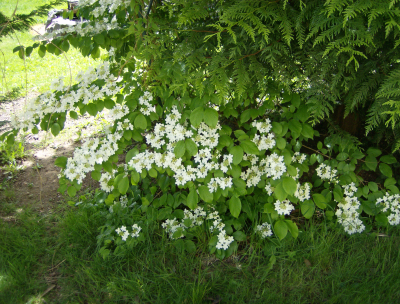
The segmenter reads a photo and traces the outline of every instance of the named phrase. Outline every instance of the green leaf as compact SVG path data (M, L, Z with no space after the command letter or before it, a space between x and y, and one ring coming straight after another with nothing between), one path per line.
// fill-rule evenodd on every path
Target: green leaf
M368 185L369 189L373 192L377 192L379 190L378 185L374 182L369 182Z
M382 156L380 159L380 161L385 163L388 164L393 164L397 162L397 160L394 156L390 155L384 155L386 156Z
M246 241L247 237L246 238L246 234L241 231L237 231L233 233L233 236L235 240L239 242L242 241Z
M66 168L67 160L68 158L64 156L61 156L56 159L54 164L59 167L63 168L64 169Z
M380 163L379 165L379 169L381 173L387 177L392 177L393 172L392 171L391 167L388 165L384 163Z
M359 151L355 151L355 152L351 154L351 158L358 159L362 159L365 155Z
M314 134L314 130L309 124L305 123L302 126L301 134L306 138L313 138Z
M242 161L244 153L243 148L239 146L235 146L228 152L233 155L233 161L232 161L234 165L237 165Z
M245 140L245 141L240 142L240 146L243 148L244 152L248 154L252 154L259 155L259 151L257 147L254 142L253 142L249 140Z
M132 148L134 149L129 150L126 155L125 158L125 162L128 163L132 158L138 154L139 154L139 150L136 148Z
M289 220L285 220L286 223L290 232L293 237L293 238L297 238L299 233L298 227L297 226L293 221Z
M73 186L69 186L67 190L67 192L70 197L74 197L76 195L77 189Z
M204 115L204 108L202 107L197 107L196 109L191 112L190 119L191 124L196 128L198 128L203 119Z
M51 133L55 136L57 136L59 133L61 129L60 125L58 123L54 123L51 127Z
M376 148L369 148L366 153L371 156L376 157L377 157L382 154L381 150L380 150Z
M396 180L394 178L390 177L391 178L387 178L384 183L384 187L387 188L391 186L396 184Z
M327 206L327 200L325 196L317 193L318 194L313 194L313 199L318 208L323 209L325 209Z
M99 181L101 178L101 172L97 171L92 171L91 174L91 176L94 180Z
M92 103L89 104L85 107L87 108L85 108L88 113L92 116L96 116L96 115L98 111L96 105Z
M131 181L132 185L137 185L139 183L140 179L140 174L138 172L134 171L132 171L131 174Z
M286 146L287 142L285 138L279 137L277 138L276 139L276 145L280 150L284 150Z
M126 193L129 188L129 180L127 176L123 177L119 182L118 185L118 189L121 194L126 194Z
M184 242L185 250L189 253L194 253L196 250L196 246L194 242L190 240L185 240Z
M229 200L229 208L230 212L234 217L238 218L239 215L241 211L241 202L239 198L235 196L231 196L233 197Z
M188 151L189 156L193 156L197 154L198 152L198 148L196 144L192 139L189 138L185 140L185 146L187 153Z
M97 34L93 36L94 41L98 44L101 45L103 45L105 42L104 36L101 34Z
M276 235L281 240L286 237L288 231L288 227L285 221L281 220L279 220L275 223L274 228L274 232Z
M198 195L196 191L197 190L191 190L187 198L187 206L192 210L196 208L198 203Z
M297 188L297 185L294 179L290 177L284 177L282 181L282 185L285 192L289 195L293 195L295 192Z
M301 211L304 217L308 219L312 217L314 213L315 209L315 205L313 201L309 200L305 200L301 205Z
M209 192L209 190L207 186L203 185L198 187L198 191L201 199L205 202L210 203L213 201L213 194Z
M73 111L69 111L71 112L69 113L71 118L76 119L78 119L79 118L77 112Z
M274 193L277 199L281 201L285 200L287 196L287 194L283 187L283 183L281 182L275 187L274 192Z
M214 129L217 125L218 121L218 113L215 109L211 108L206 108L204 112L204 122L209 126Z
M368 155L365 159L365 163L368 168L373 171L375 171L378 163L376 158L374 156Z
M293 119L288 122L288 127L292 132L296 133L301 134L302 129L302 125L301 124L298 120Z
M47 50L45 46L44 45L40 45L40 47L38 49L38 54L42 59L45 55Z
M240 119L240 123L242 124L246 122L250 119L251 115L251 109L248 109L244 111L241 115Z
M277 122L272 122L272 131L276 134L280 134L282 131L282 127L281 123Z
M177 142L175 147L174 150L174 151L176 158L182 158L185 153L186 146L185 141L181 140Z
M140 113L141 114L137 115L134 121L134 124L135 128L145 130L147 127L147 121L144 115Z

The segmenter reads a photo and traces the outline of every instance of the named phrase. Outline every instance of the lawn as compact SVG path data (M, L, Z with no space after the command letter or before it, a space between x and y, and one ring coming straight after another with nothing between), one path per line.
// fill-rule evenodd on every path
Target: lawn
M65 57L62 55L58 56L48 53L42 59L38 54L36 48L32 53L30 57L27 57L25 62L19 58L18 53L13 53L13 49L21 44L26 47L35 43L32 39L37 33L31 31L23 33L17 32L11 36L3 38L0 42L0 70L2 75L0 83L0 95L6 95L7 92L18 92L17 96L25 95L27 91L30 93L35 92L42 93L49 90L51 82L59 76L65 76L67 84L70 78L70 74L72 74L73 79L79 71L85 70L95 62L91 57L82 57L80 53L75 49L71 49ZM39 0L34 1L18 1L18 13L28 13L36 7L50 2L49 1ZM15 7L16 1L7 0L1 2L1 11L7 15L11 15ZM38 24L44 24L46 18L38 19ZM65 9L67 4L62 5Z

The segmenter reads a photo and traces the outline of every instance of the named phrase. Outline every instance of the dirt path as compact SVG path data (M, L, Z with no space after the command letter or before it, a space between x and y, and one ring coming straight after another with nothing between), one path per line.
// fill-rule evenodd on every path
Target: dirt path
M47 213L53 208L55 203L63 202L68 198L57 192L59 186L58 179L58 175L61 169L54 165L55 159L60 156L72 156L74 149L80 146L82 139L94 136L103 130L107 124L106 114L95 118L87 115L79 118L79 120L67 119L64 130L56 137L49 133L42 131L35 135L28 133L20 134L20 138L25 144L26 157L18 162L18 165L21 169L11 173L0 167L0 182L3 186L0 191L0 199L14 202L21 207L29 205L38 211ZM25 98L19 98L19 99L0 104L0 134L11 129L10 122L11 114L23 110L25 102ZM87 177L83 183L81 192L89 187L93 188L98 186L97 182ZM37 94L29 94L31 98L37 96Z

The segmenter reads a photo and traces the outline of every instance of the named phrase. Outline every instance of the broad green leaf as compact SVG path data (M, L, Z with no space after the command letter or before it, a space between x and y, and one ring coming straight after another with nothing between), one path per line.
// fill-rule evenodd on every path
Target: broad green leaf
M187 205L190 209L194 210L197 206L198 202L198 195L196 191L197 190L191 190L187 198Z
M254 142L253 142L249 140L245 140L245 141L240 142L240 146L243 148L244 152L248 154L252 154L259 155L259 151L257 147Z
M314 213L315 209L315 205L313 201L309 200L305 200L301 205L301 211L304 217L308 219L312 217Z
M248 109L246 110L241 114L240 119L240 123L242 124L246 122L250 119L251 115L251 109Z
M177 142L175 147L174 150L174 151L176 158L181 158L185 154L186 146L185 141L181 140Z
M93 36L94 41L98 44L101 45L103 45L105 42L104 36L101 34L97 34Z
M125 162L128 163L132 158L138 154L139 154L139 150L136 148L132 148L134 149L129 150L126 155L125 158Z
M277 135L281 133L282 131L282 127L281 123L277 122L272 122L272 131Z
M129 188L129 180L127 176L124 176L118 183L118 189L121 194L126 194L126 193Z
M241 241L245 241L247 239L246 234L241 231L237 231L233 233L233 236L235 240L239 242Z
M313 199L318 208L323 209L325 209L327 206L327 200L325 196L321 194L316 193L316 194L311 195L313 196Z
M204 108L202 107L198 107L192 111L190 115L190 121L192 125L196 128L198 128L203 120L204 114Z
M376 148L369 148L366 153L371 156L376 157L377 157L382 154L381 150Z
M301 134L302 128L302 124L297 120L293 119L288 122L288 127L292 132L296 133Z
M185 240L184 242L185 250L189 253L194 253L196 250L196 246L194 242L190 240Z
M304 137L309 138L313 138L314 134L314 129L307 123L303 123L301 133Z
M283 187L283 183L281 182L275 187L274 192L275 195L278 200L282 201L287 198L287 194Z
M369 182L368 185L369 189L373 192L377 192L379 190L378 185L374 182Z
M242 161L244 153L243 148L239 146L235 146L228 152L233 155L233 161L232 161L234 165L237 165Z
M294 179L290 177L284 177L282 181L282 185L285 192L289 195L293 195L295 192L297 188L297 185Z
M205 202L210 203L213 201L213 194L209 192L209 190L207 186L203 185L198 187L198 191L201 199Z
M294 221L289 220L285 220L285 221L290 232L293 237L293 238L297 238L299 233L298 227L297 227L296 223L292 222Z
M61 156L56 159L54 164L57 166L65 169L66 167L67 162L68 158L64 156Z
M374 156L368 155L365 159L365 163L368 168L373 171L375 171L378 163L376 158Z
M288 227L285 221L281 220L279 220L275 223L274 228L274 232L277 237L281 240L286 237L288 231Z
M71 112L69 113L71 118L76 119L78 119L79 118L77 112L73 111L69 111Z
M387 178L384 183L384 187L387 188L391 186L396 184L396 180L394 178L390 177L391 178Z
M380 161L385 163L388 164L393 164L397 162L397 160L394 156L390 155L384 155L386 156L382 156L380 159Z
M60 125L58 123L54 123L51 127L51 133L55 136L57 136L59 133L61 129Z
M392 170L389 165L388 165L384 163L380 163L379 165L379 169L381 173L387 177L392 177L393 172L392 171Z
M147 121L144 115L140 113L141 114L137 115L134 121L134 124L135 128L145 130L147 127Z
M230 212L234 217L238 218L239 215L241 211L241 202L239 198L235 196L231 196L233 197L229 200L229 208Z
M214 129L217 125L218 121L218 113L215 109L211 108L206 108L204 112L204 122L209 126Z
M198 152L198 148L196 144L192 139L188 138L185 141L185 148L189 155L189 156L193 156L197 154Z
M101 172L94 170L96 171L92 171L91 174L91 176L94 180L99 181L101 178Z
M284 150L286 146L287 142L285 138L279 137L277 138L276 139L276 145L280 150Z
M85 108L88 113L92 116L96 116L97 112L98 112L97 109L96 105L92 103L89 104L85 106L87 107Z
M75 196L77 191L75 187L73 186L69 186L67 190L67 192L70 197L74 197Z

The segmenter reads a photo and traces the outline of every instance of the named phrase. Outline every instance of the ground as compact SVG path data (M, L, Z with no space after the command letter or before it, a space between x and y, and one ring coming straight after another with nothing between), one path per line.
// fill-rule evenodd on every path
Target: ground
M31 205L35 210L46 213L52 209L54 204L66 200L66 197L56 191L59 187L58 180L58 175L60 172L60 168L54 165L55 159L60 156L72 156L74 149L80 145L82 140L91 136L95 136L97 132L100 132L107 123L104 116L99 116L95 118L88 116L84 116L77 120L69 119L66 123L65 129L56 137L49 133L42 131L35 135L28 132L20 135L20 139L25 144L25 157L17 161L17 167L13 172L0 167L0 180L3 184L4 191L0 191L0 199L11 199L20 207ZM10 129L10 118L13 113L23 110L25 102L25 98L20 98L15 100L5 102L0 104L0 134ZM81 191L91 187L95 188L98 184L88 176L83 183ZM34 98L37 94L28 94L28 98Z

